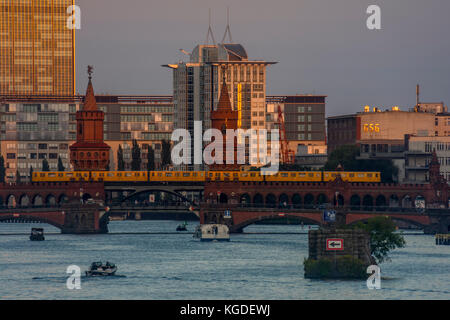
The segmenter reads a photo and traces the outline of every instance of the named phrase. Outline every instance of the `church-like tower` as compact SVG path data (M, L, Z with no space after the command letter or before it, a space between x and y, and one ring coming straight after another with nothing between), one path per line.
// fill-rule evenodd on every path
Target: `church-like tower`
M94 93L92 82L92 73L93 67L88 66L89 81L84 102L83 109L76 112L77 128L77 142L70 146L70 160L73 166L76 171L98 171L107 170L109 163L109 156L110 146L104 143L103 129L104 115L104 111L98 110Z
M237 138L234 139L234 160L233 164L226 164L228 156L229 158L232 155L227 155L226 148L226 130L229 129L238 130L238 111L233 110L231 104L225 79L225 72L223 72L224 77L217 109L212 111L210 116L211 120L211 127L220 131L221 131L223 138L223 165L215 164L210 166L210 170L239 170L239 166L237 163Z

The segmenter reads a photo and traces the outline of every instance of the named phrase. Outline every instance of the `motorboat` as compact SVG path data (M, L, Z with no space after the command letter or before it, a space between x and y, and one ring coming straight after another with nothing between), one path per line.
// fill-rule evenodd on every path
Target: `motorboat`
M86 272L86 276L112 276L116 274L117 268L114 263L107 262L104 264L101 262L93 262L90 267L90 269Z
M194 238L198 238L202 241L230 241L229 229L227 225L223 224L204 224L197 226L193 236Z
M184 223L177 226L176 230L177 232L182 231L187 231L187 222L184 222Z
M32 228L30 236L30 240L33 241L43 241L45 240L44 233L44 229L42 228Z

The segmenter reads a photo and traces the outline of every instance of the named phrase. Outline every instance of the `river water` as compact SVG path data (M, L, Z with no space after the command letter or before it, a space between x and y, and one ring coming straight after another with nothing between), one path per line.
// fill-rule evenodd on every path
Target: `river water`
M406 247L391 252L392 261L381 265L382 281L380 290L368 290L365 281L326 281L304 279L302 262L308 256L307 229L297 225L252 225L245 229L246 234L232 235L230 242L203 243L193 239L191 234L154 234L160 232L173 232L179 223L175 221L114 221L109 224L110 234L100 235L58 235L59 230L49 225L13 224L0 223L0 295L0 299L190 299L198 300L209 299L450 299L450 246L435 246L434 237L418 233L405 235ZM118 267L117 277L99 278L81 278L81 290L69 290L66 286L66 270L69 265L79 265L83 273L92 261L113 261ZM28 235L31 227L45 227L46 240L42 242L29 242ZM187 226L192 232L197 222L193 222ZM259 234L259 233L282 232L287 234Z

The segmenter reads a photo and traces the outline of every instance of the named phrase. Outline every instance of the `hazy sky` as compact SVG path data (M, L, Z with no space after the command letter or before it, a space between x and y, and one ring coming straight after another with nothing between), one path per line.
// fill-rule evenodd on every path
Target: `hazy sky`
M250 59L260 58L280 63L268 67L267 95L310 93L327 95L327 115L335 115L360 111L363 105L380 106L412 106L415 102L415 84L421 83L421 101L443 101L450 106L450 0L444 0L213 0L76 0L82 12L82 29L77 31L77 91L84 93L87 81L86 68L89 63L95 66L94 81L96 93L153 95L158 94L172 94L172 72L160 65L175 62L188 57L179 52L180 47L190 52L197 44L205 42L208 25L208 7L212 10L213 30L216 41L221 41L226 25L226 7L230 7L233 42L244 44ZM381 30L368 30L366 26L366 8L373 3L381 7Z

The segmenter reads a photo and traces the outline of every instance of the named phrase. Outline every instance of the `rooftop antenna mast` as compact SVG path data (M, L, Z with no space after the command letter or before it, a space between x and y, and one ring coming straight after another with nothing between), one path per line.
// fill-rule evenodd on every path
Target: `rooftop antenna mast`
M227 7L227 25L224 36L223 37L222 42L223 44L228 33L229 40L229 43L233 43L230 27L229 16L229 7Z
M211 25L211 10L209 7L209 26L206 39L206 45L209 45L209 38L211 37L213 44L214 45L216 44L212 30Z

